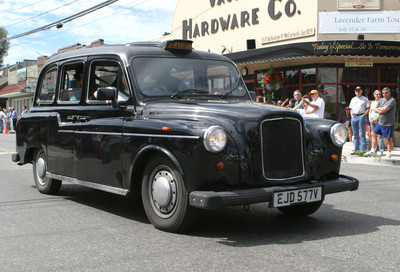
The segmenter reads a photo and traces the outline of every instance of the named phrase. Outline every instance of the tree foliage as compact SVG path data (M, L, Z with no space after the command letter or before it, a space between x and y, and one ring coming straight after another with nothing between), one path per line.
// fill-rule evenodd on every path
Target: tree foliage
M3 64L3 60L6 55L7 55L9 47L9 40L7 40L7 37L8 33L5 28L1 27L0 28L0 68Z

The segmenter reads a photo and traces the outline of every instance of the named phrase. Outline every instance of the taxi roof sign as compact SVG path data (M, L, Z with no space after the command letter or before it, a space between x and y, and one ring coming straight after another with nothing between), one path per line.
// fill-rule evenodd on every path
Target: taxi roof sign
M160 47L162 47L167 50L182 50L191 51L192 49L192 47L193 41L189 40L170 40L161 44Z

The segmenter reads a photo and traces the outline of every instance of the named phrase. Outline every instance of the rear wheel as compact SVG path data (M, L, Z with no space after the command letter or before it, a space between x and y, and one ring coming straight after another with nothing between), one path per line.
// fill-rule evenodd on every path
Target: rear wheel
M47 171L47 158L43 150L41 149L36 152L34 156L33 167L33 173L35 184L40 193L47 194L48 194L52 195L57 194L60 189L62 181L54 179L47 177L46 173Z
M278 210L284 214L290 216L295 216L299 217L306 216L312 214L318 210L322 204L322 200L317 202L312 202L310 203L297 205L284 207L279 207Z
M165 231L176 232L183 231L191 225L194 217L194 209L188 205L188 194L184 185L183 179L175 166L170 160L163 156L155 156L148 162L144 170L144 174L141 193L144 208L148 218L153 225L157 228Z

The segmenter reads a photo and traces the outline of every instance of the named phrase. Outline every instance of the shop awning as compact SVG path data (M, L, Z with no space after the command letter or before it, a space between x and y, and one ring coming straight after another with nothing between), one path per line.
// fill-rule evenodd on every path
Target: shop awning
M392 41L378 41L356 40L339 40L337 41L322 41L310 42L294 43L257 49L253 49L224 55L233 60L238 65L243 65L255 63L261 63L293 59L328 56L363 56L386 57L400 57L400 42Z
M6 98L15 94L17 94L21 93L22 90L25 90L26 84L26 82L24 81L17 84L14 84L8 85L0 90L0 98Z

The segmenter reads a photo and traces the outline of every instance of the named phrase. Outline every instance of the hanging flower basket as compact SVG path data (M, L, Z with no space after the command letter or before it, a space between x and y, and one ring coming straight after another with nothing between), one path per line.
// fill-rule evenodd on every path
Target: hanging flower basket
M284 81L282 74L280 71L273 68L272 68L267 71L267 73L263 75L262 79L258 81L258 82L262 88L262 95L268 99L274 99L274 95L275 91L279 89L282 85Z

